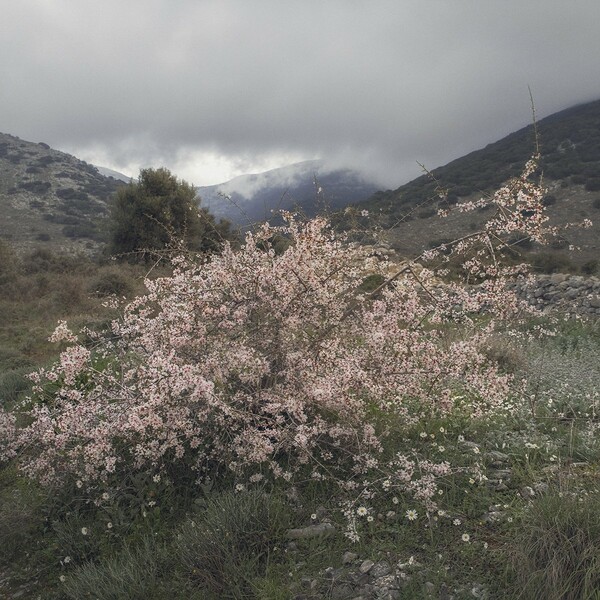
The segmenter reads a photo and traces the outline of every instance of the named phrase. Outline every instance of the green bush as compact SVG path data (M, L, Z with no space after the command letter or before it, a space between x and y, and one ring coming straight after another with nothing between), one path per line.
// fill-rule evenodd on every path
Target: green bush
M9 468L5 468L0 474L0 564L7 564L11 562L18 556L22 555L31 550L36 537L40 535L43 522L43 517L41 509L42 498L32 484L23 480L17 480L15 473Z
M597 259L593 259L588 261L581 265L581 270L583 274L589 275L593 275L598 272L599 267L600 263Z
M600 587L600 547L597 542L600 537L600 494L578 496L568 493L541 497L533 503L523 521L511 548L517 598L529 600L597 600Z
M133 285L131 279L118 269L112 269L101 273L90 283L89 288L90 292L100 297L105 297L113 295L120 296L127 296L133 292Z
M600 191L600 178L592 178L587 181L585 185L585 189L589 191Z
M26 366L19 369L11 370L4 372L0 372L0 406L13 403L18 399L20 394L31 389L32 382L26 376L32 369ZM24 361L27 365L30 361Z
M252 581L263 572L268 562L271 549L281 542L283 531L288 526L287 517L289 513L278 499L260 490L221 494L209 500L200 520L190 520L181 527L176 543L181 562L189 571L189 576L204 590L221 598L252 598Z
M564 271L568 271L573 270L573 266L570 260L565 256L558 254L541 254L533 257L532 261L531 261L535 271L549 274Z
M166 561L166 553L163 547L159 546L153 539L145 537L135 548L126 547L116 555L103 559L97 563L89 562L80 567L71 575L66 577L63 589L68 598L75 600L81 600L87 598L93 598L97 600L146 600L153 598L158 584L161 564Z

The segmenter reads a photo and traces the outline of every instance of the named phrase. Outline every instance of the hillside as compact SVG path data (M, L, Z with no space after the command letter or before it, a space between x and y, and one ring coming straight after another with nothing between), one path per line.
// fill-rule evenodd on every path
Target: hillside
M390 239L400 253L411 255L433 244L463 235L478 227L486 217L485 213L456 214L441 222L436 215L437 208L447 208L459 201L475 199L493 191L509 178L520 173L523 166L535 150L536 145L533 125L529 125L484 148L457 159L394 190L380 191L358 206L380 216L383 227L391 228ZM545 201L552 224L559 225L588 218L597 222L600 215L600 100L566 109L539 121L537 127L543 175L548 191ZM543 253L553 256L557 263L581 265L599 256L599 228L596 222L593 228L586 230L571 230L564 240L556 240L555 247ZM580 253L567 252L570 243L582 248ZM448 193L444 201L438 197L438 185ZM535 247L528 250L535 252L541 251Z
M97 168L70 155L51 149L47 144L28 142L13 136L0 133L0 201L3 217L0 221L0 239L7 241L18 252L42 245L57 250L93 251L102 243L105 237L103 225L107 212L107 201L122 183L114 178L102 175Z
M365 199L375 192L377 188L373 183L366 181L357 173L348 169L328 169L323 161L313 160L294 164L262 173L243 175L218 185L201 187L197 189L203 207L207 208L218 218L225 218L237 225L244 226L256 221L262 221L271 217L273 211L284 209L297 209L309 217L321 212L338 209Z

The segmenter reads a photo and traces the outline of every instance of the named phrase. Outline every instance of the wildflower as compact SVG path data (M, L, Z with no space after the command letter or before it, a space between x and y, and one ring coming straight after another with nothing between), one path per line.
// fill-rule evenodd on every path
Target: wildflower
M483 544L483 548L486 549L487 549L489 545L488 542L484 542Z
M439 429L440 433L445 433L445 429L444 427L440 427Z
M161 479L161 476L158 474L153 476L153 482L155 483L159 483Z
M470 535L467 533L463 533L465 534L462 534L461 538L463 542L469 542L470 540Z
M507 519L507 522L511 523L513 520L513 518L509 516Z
M317 519L317 515L318 514L314 513L312 514L311 515L311 520L315 520Z
M473 450L473 451L475 454L479 454L480 453L480 449L478 447L474 447Z
M367 517L367 521L370 522L372 522L374 519L372 515L368 515Z
M106 492L105 491L102 495L102 499L105 500L109 500L109 496L110 497L108 493Z
M475 482L476 481L472 478L470 478L469 481L470 484L474 484Z
M71 558L70 556L66 556L63 560L64 563L67 564L71 562Z
M459 435L458 438L458 442L464 442L465 440L464 436L463 435Z
M240 483L235 486L235 490L236 492L240 492L244 491L245 487L243 484Z
M88 529L86 527L82 527L81 530L82 535L86 536L88 533Z
M408 509L405 514L406 518L410 521L413 521L417 519L418 518L418 514L416 510L412 509Z
M444 451L445 453L445 447L441 445L439 447L438 445L438 450L443 453Z
M422 439L423 437L423 439L428 437L428 434L426 432L422 432L419 434Z
M60 575L59 579L62 583L63 582L66 580L66 577L63 575Z
M110 529L112 529L113 525L112 522L108 522L107 524L107 528Z
M398 498L394 496L392 499L392 503L394 504L398 504L399 502Z
M368 216L369 213L368 210L362 210L360 214L364 217Z
M462 523L460 519L456 518L453 520L453 524L456 526L462 525L460 524Z
M76 483L77 488L82 488L83 484L81 480L77 480Z
M357 513L359 516L363 516L367 515L367 509L363 506L362 506L357 509Z

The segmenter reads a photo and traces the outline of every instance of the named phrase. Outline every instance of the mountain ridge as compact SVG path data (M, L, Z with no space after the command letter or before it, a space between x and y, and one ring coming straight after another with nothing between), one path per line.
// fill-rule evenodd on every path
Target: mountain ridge
M237 225L249 225L253 222L270 219L274 211L282 209L291 210L299 208L302 213L309 217L325 210L336 210L360 200L368 198L378 188L375 184L367 181L357 172L350 169L338 168L328 168L325 160L308 160L260 173L242 175L220 184L195 188L202 206L208 209L218 218L225 218Z

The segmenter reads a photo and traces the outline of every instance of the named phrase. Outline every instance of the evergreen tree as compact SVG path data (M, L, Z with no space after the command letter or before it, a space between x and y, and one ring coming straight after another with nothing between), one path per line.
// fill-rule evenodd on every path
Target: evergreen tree
M199 207L194 187L184 181L180 181L167 168L141 170L139 180L119 189L115 197L111 208L110 235L112 253L144 260L152 257L153 253L163 251L175 242L182 241L187 249L199 252L213 252L219 250L224 240L232 238L229 223L222 220L217 223L208 210Z

